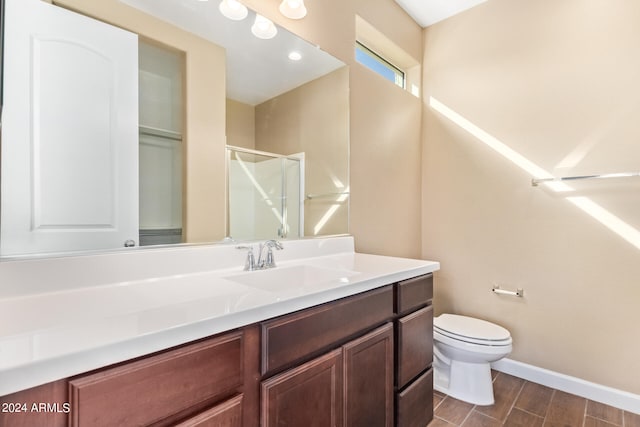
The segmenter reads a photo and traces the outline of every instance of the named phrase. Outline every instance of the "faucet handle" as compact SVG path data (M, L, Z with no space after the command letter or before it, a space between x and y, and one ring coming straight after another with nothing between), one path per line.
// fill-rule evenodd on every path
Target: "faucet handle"
M261 256L262 254L262 248L266 247L268 249L265 260L260 260L259 263L261 268L275 268L276 266L275 260L273 252L273 248L279 250L283 249L283 245L279 241L273 240L267 240L261 247Z
M243 249L248 250L247 256L244 268L244 271L252 271L257 269L257 265L256 264L252 246L237 246L236 249Z
M278 250L282 250L283 248L282 242L275 240L271 239L273 240L268 240L263 244L270 248L275 248Z

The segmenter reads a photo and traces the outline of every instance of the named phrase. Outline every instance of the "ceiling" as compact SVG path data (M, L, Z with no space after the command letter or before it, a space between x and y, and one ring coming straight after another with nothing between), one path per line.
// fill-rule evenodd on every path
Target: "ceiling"
M487 0L395 0L421 27L426 27L440 21L471 8Z
M233 21L224 17L218 10L219 1L169 0L120 0L120 1L208 40L226 49L226 77L227 97L251 105L256 105L346 65L314 45L279 27L277 35L273 39L265 40L259 39L251 33L251 27L255 19L255 14L252 10L243 21ZM300 61L291 61L287 55L292 51L297 51L303 56Z
M255 14L250 11L249 16L242 21L232 21L222 16L218 9L219 1L169 0L119 0L154 16L173 24L225 48L227 63L227 96L232 99L252 105L256 105L345 65L320 49L279 27L277 36L270 40L260 40L253 36L250 30ZM475 6L487 0L394 0L420 25L425 27ZM299 51L304 58L298 62L293 62L287 58L288 53L294 50Z

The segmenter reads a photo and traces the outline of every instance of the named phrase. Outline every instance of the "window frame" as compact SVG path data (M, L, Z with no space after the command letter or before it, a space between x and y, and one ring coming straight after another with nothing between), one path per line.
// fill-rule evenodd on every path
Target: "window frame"
M396 78L396 81L391 83L405 90L407 82L406 72L358 40L356 40L355 47L355 58L357 62L380 75L386 80L391 81L391 80L378 71L372 68L368 65L358 60L358 51L360 51L374 60L385 68L393 72ZM401 80L401 84L397 81L399 76Z

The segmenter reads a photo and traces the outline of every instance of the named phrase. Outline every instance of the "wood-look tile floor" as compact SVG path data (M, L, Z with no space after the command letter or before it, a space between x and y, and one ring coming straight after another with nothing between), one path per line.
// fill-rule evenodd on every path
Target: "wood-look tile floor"
M438 392L434 392L434 419L427 427L449 427L453 426L472 427L514 426L533 427L554 427L558 426L577 427L640 427L640 416L632 413L534 383L506 374L493 371L495 404L490 406L479 406L460 401Z

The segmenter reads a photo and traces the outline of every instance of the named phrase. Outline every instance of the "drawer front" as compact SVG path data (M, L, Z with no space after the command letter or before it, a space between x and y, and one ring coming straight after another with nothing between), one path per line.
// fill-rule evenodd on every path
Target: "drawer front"
M431 403L433 400L433 369L431 369L419 377L404 390L397 394L397 401L396 405L397 409L397 427L423 427L428 425L433 418L433 406Z
M242 385L243 371L243 336L241 332L235 332L152 356L136 361L74 379L69 382L69 390L72 408L71 426L87 426L94 425L107 426L146 425L160 421L170 416L211 399L231 394Z
M425 305L433 299L433 275L430 274L425 275L403 281L396 284L395 313L400 314L407 313L418 307Z
M284 316L262 323L262 356L261 371L263 375L273 373L311 356L327 350L360 332L381 324L391 318L393 314L393 295L391 285L382 288Z
M237 396L228 400L185 421L175 425L175 427L242 427L242 395Z
M428 306L397 320L397 387L402 388L416 376L426 369L431 365L433 356L433 306Z

